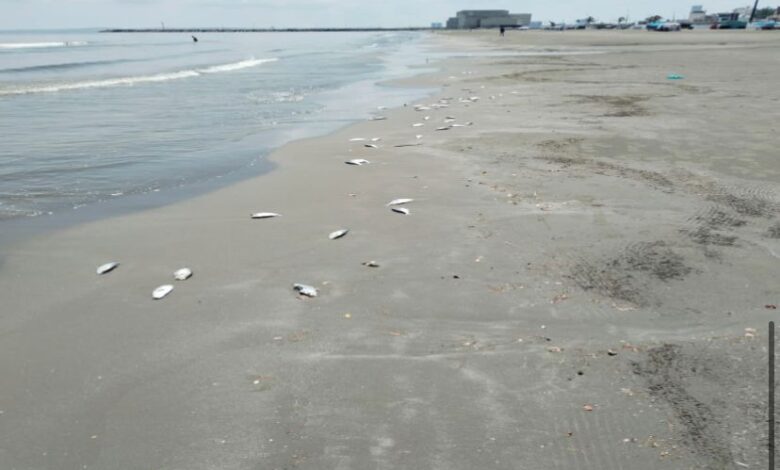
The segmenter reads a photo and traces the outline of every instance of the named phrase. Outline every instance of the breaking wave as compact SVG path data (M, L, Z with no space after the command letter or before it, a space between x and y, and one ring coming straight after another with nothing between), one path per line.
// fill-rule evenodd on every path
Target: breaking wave
M0 49L24 49L47 48L61 47L84 46L88 44L87 42L79 41L60 41L56 42L45 42L23 43L0 43Z
M128 86L137 84L162 82L200 76L205 74L209 74L234 71L257 66L265 63L277 61L276 57L266 59L249 59L237 62L201 68L185 70L174 72L140 76L114 78L67 83L48 84L0 89L0 96L41 93L77 90L91 88L99 88L119 86Z

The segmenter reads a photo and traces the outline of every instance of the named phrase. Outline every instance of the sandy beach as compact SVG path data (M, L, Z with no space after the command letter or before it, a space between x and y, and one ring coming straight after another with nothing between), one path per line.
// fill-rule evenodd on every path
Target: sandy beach
M387 119L357 123L325 137L293 142L271 154L271 173L169 206L65 228L0 248L0 469L667 469L763 468L766 461L766 329L780 302L780 167L778 160L780 35L770 32L697 31L667 34L640 31L510 32L501 39L494 31L431 34L431 71L396 84L439 88L435 95L402 108L377 111ZM386 204L395 198L411 198L408 216L393 212ZM297 295L293 282L317 287L316 299ZM165 299L152 300L152 290L165 283L176 287ZM186 265L194 277L174 282L172 272ZM121 265L100 277L94 269L111 260ZM281 217L253 221L250 213L277 212ZM329 232L349 228L345 237L330 241ZM371 161L363 166L343 164L357 157Z

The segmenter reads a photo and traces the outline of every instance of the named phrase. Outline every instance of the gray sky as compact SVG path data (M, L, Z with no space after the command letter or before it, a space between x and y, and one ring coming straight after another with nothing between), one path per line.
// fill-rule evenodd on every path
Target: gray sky
M516 13L532 13L534 20L570 21L590 15L602 21L613 21L622 15L638 20L656 13L666 17L686 17L694 1L668 0L530 0L519 1L486 0L0 0L0 29L56 28L79 27L156 27L163 20L168 27L189 26L283 27L288 26L312 27L373 26L426 26L435 21L443 22L458 9L506 9ZM708 11L729 11L734 8L746 6L751 0L715 0L701 2ZM774 5L778 2L773 3L760 2L760 5Z

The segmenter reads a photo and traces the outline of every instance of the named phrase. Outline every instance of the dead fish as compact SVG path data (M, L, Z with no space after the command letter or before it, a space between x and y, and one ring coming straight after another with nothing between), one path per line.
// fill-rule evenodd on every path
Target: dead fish
M401 207L391 207L391 210L394 212L405 215L409 215L410 212L409 209Z
M189 268L181 268L173 273L174 278L177 280L181 281L186 280L191 277L193 273L192 272Z
M415 199L407 198L399 198L393 200L386 204L387 207L391 206L404 204L413 202L414 200Z
M423 119L427 121L428 119L429 121L431 117L429 116L425 116Z
M172 285L161 285L154 290L152 294L153 298L157 300L161 299L168 295L175 287Z
M366 138L358 137L354 138L349 139L350 142L355 142L368 140Z
M452 127L450 126L444 126L436 128L436 131L445 131L450 129Z
M293 285L293 289L303 296L314 298L318 295L317 289L312 286L303 284L295 283Z
M376 142L381 141L381 137L375 137L370 139L372 142Z
M376 121L385 120L388 118L384 116L374 116L369 120Z
M362 265L369 267L376 268L380 266L377 261L372 260L371 261L363 262Z
M473 125L473 122L468 122L464 124L452 124L451 127L465 127Z
M425 124L423 123L416 123L412 124L412 127L421 127Z
M257 213L253 213L251 216L252 219L261 219L272 218L281 216L281 214L270 212L259 212Z
M379 147L375 144L364 144L364 147L371 148L377 148Z
M417 111L421 111L430 110L431 108L427 106L415 106L415 110Z
M331 240L335 240L344 237L349 231L349 229L342 229L333 232L329 234L329 239Z
M370 163L371 162L365 159L353 159L345 162L346 164L351 165L355 165L359 166Z
M419 146L422 144L418 143L411 143L409 144L402 144L394 145L395 148L409 147L414 146Z
M415 136L417 140L418 139L420 139L424 136L423 135L419 135L419 134Z
M119 264L118 262L110 262L102 265L97 268L96 273L99 275L105 274L110 272L120 265Z

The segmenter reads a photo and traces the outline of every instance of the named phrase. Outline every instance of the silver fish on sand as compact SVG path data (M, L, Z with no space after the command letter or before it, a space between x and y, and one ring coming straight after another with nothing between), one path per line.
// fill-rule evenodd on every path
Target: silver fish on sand
M364 141L368 140L366 138L358 137L354 138L349 139L350 142L355 142Z
M373 142L377 142L382 140L381 137L375 137L370 139Z
M119 266L119 262L110 262L99 266L96 271L97 274L100 275L108 273L115 269L115 268Z
M174 278L177 280L182 281L187 279L191 277L193 273L191 269L187 268L181 268L173 273Z
M386 204L386 206L402 205L403 204L410 203L414 201L414 199L410 198L399 198L393 200Z
M376 268L380 266L379 263L373 260L369 261L367 261L362 263L363 266L369 267Z
M261 219L272 218L281 216L281 214L270 212L259 212L257 213L253 213L251 216L252 219Z
M385 120L388 118L384 116L374 116L369 120L376 121Z
M329 234L329 239L332 240L338 239L344 237L349 231L349 229L342 229L333 232Z
M174 288L174 285L162 285L158 287L153 291L152 295L153 299L158 300L163 298L169 294Z
M352 159L344 162L347 163L345 164L351 165L362 166L360 165L370 164L370 161L369 161L365 159Z
M436 131L443 131L448 130L452 127L450 126L444 126L436 128Z
M295 283L293 285L293 289L303 296L310 297L315 297L319 294L316 288L312 286L303 284Z
M364 147L371 148L377 148L379 147L375 144L364 144Z
M394 212L405 215L409 215L410 212L409 209L402 207L391 207L391 210Z
M416 123L412 124L412 127L421 127L425 124L423 123Z

